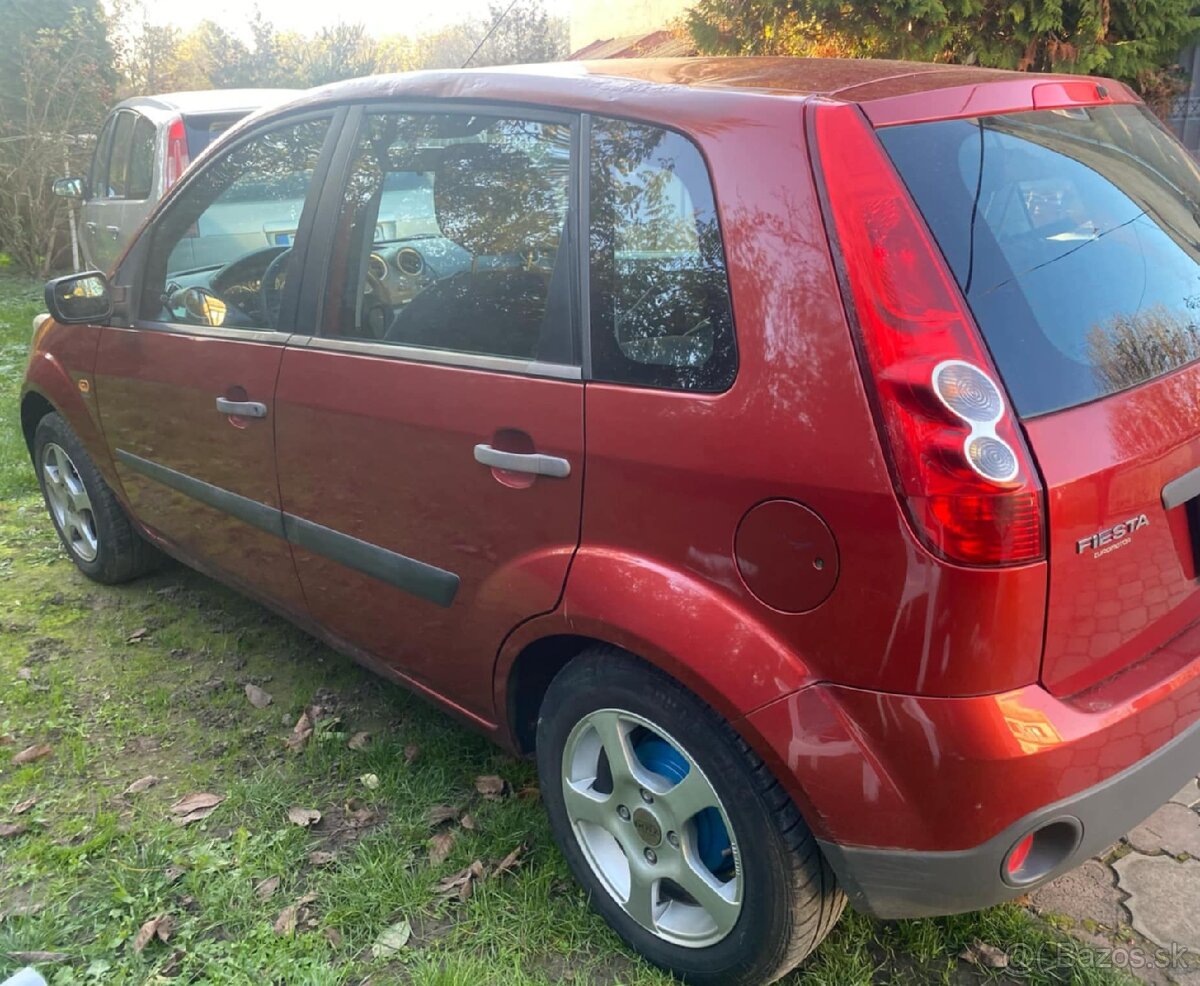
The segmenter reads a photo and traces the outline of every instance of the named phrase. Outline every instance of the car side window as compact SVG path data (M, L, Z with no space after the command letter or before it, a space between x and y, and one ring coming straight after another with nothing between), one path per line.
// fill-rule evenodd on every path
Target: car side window
M118 114L112 140L112 148L109 160L107 184L109 198L125 198L126 194L131 145L135 116L132 112L123 112Z
M139 114L133 127L132 140L127 179L126 198L132 200L145 200L150 197L153 184L155 149L157 130L152 122Z
M239 142L197 172L145 235L151 236L138 313L145 320L214 327L291 330L292 326L281 324L281 307L285 282L293 270L297 234L305 204L313 193L313 180L330 127L330 117L320 117L274 128Z
M591 130L590 191L590 289L592 376L597 380L716 393L731 386L737 369L736 342L722 242L708 171L698 148L682 135L651 125L594 117Z
M113 131L116 124L116 116L110 116L106 122L98 138L89 176L89 197L97 199L108 197L108 191L107 178Z
M327 296L337 302L326 307L322 334L343 338L481 355L553 362L572 362L571 271L568 219L571 181L571 125L501 115L376 113L364 118L335 233Z

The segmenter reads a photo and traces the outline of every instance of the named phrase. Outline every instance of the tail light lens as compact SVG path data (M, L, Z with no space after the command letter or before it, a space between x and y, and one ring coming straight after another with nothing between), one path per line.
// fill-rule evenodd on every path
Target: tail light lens
M918 536L934 553L950 561L980 566L1014 565L1044 558L1042 487L1030 455L982 340L940 253L870 125L856 106L816 101L811 108L810 135L824 195L826 222L839 254L845 294L852 307L863 370L873 397L896 485Z
M176 117L169 125L167 133L167 147L164 164L164 180L163 184L164 192L169 189L177 182L189 163L189 157L185 126L182 117Z

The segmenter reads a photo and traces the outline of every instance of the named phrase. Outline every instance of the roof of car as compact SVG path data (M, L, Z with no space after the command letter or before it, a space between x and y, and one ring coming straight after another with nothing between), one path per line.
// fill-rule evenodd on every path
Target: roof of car
M1030 73L956 65L889 60L776 57L691 57L687 58L633 58L590 60L463 70L441 70L365 77L327 85L309 93L322 99L383 97L402 94L465 95L451 90L472 89L482 96L491 80L504 91L522 86L549 94L601 88L606 82L732 91L743 91L796 96L822 95L856 101L1010 79L1030 79Z
M300 90L290 89L265 89L223 89L166 93L132 97L123 101L117 107L152 107L187 114L230 112L244 112L279 103L299 94Z

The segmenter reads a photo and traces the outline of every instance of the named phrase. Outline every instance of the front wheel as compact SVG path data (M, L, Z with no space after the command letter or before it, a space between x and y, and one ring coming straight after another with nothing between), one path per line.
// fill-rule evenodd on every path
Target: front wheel
M47 508L59 537L72 561L89 579L108 584L124 582L150 571L161 557L134 529L112 490L101 477L76 434L59 414L51 413L42 418L35 429L33 453L39 482Z
M631 946L655 964L700 986L758 986L778 979L806 957L829 932L846 903L805 822L769 770L716 712L675 682L622 651L599 646L576 657L550 684L538 722L537 755L541 787L557 842L596 909Z

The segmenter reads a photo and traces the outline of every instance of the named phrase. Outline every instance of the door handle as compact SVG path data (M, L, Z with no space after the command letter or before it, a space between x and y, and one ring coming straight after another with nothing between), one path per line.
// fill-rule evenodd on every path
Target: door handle
M267 407L264 403L248 401L235 401L220 397L216 397L216 408L220 413L250 418L265 418L267 414Z
M491 467L513 472L518 472L557 478L569 477L571 469L569 461L563 458L537 453L517 453L498 450L487 444L477 444L474 448L474 457L477 462Z
M115 240L119 237L120 231L120 227L111 225L106 226L106 231L110 234L111 238Z
M88 221L84 223L85 228L91 233L94 234L98 228L98 224L93 221Z

